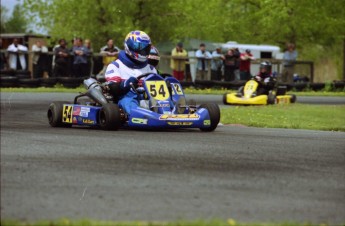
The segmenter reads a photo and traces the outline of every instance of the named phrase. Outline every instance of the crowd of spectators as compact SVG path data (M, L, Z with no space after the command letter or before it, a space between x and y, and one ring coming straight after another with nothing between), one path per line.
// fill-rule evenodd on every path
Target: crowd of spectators
M95 65L92 57L94 53L91 43L89 39L82 40L82 38L73 38L71 48L65 39L60 39L57 44L52 50L53 54L48 61L48 49L41 41L37 41L32 47L30 57L32 57L33 71L33 78L42 78L50 76L55 77L85 77L93 75L104 75L107 65L117 59L120 51L119 47L115 46L113 38L108 38L105 45L97 52L102 58L102 66L99 70L95 72ZM196 63L196 80L234 81L239 80L249 80L252 76L250 69L251 61L255 60L249 48L241 53L238 48L229 48L225 54L220 47L216 48L212 53L206 50L206 45L202 42L195 53ZM7 54L1 51L0 60L0 69L27 70L26 54L28 56L28 48L18 43L18 39L15 38L12 44L7 47ZM179 81L184 81L188 79L186 76L187 67L192 67L188 63L189 59L187 51L183 47L183 42L178 42L171 52L170 67L172 71L172 75ZM284 82L291 82L293 75L293 65L297 57L297 53L293 44L289 44L284 55L283 70L282 77ZM46 66L52 61L51 67ZM2 41L0 38L1 50L2 48Z

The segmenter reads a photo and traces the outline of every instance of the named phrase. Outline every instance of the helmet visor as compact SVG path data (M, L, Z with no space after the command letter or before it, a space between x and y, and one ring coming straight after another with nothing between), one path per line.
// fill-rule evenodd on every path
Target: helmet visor
M128 48L132 51L140 55L146 56L149 55L151 47L151 44L149 43L136 42L130 41L128 40L126 44L127 44Z

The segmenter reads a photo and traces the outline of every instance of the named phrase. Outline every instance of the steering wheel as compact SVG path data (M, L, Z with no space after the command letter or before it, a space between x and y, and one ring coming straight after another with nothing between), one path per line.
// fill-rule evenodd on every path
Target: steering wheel
M138 76L137 79L140 80L140 79L148 76L155 73L150 72L148 73L145 73Z

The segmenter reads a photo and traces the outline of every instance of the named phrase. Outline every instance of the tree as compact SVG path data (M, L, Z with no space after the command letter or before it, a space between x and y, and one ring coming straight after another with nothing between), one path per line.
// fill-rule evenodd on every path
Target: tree
M4 21L4 25L5 26L1 25L2 30L0 31L3 33L23 33L27 32L28 26L29 24L27 19L25 15L25 11L21 6L20 4L16 4L13 10L13 13L11 17L7 20L5 15ZM3 24L3 12L1 12L1 20L2 20L1 24ZM7 13L6 9L4 12L6 12Z

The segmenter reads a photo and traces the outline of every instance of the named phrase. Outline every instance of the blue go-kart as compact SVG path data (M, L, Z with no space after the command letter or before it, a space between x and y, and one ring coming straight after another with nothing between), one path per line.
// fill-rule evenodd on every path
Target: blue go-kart
M95 127L99 127L106 130L117 130L120 128L162 129L193 128L198 128L202 131L214 131L220 120L220 111L218 105L214 103L209 103L198 105L192 100L187 103L182 87L179 81L169 75L161 75L150 73L138 76L137 78L142 81L142 86L138 87L132 86L132 91L136 92L138 97L139 107L132 109L129 116L117 104L117 97L111 96L107 91L106 84L102 84L92 78L84 80L84 85L87 91L75 97L73 104L72 103L60 101L51 103L47 113L49 124L53 127L89 126Z

